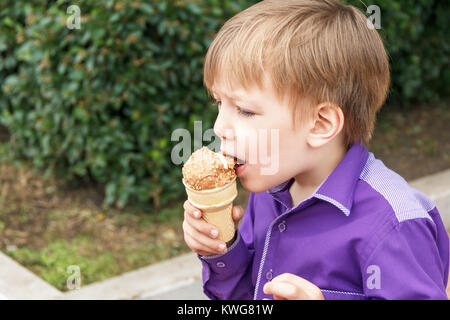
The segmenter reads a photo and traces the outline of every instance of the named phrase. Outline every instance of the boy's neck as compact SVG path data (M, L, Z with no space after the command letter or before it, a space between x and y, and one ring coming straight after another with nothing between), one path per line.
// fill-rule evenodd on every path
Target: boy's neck
M293 208L310 196L315 190L331 173L337 166L345 156L347 149L341 144L334 144L328 148L320 151L315 158L314 163L317 163L311 169L303 172L294 177L295 180L290 187L289 191L292 198Z

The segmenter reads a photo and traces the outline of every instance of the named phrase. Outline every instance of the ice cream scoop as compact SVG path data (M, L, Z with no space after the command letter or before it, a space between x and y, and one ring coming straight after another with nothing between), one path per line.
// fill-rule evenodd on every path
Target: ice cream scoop
M232 240L235 234L235 225L232 216L232 209L233 201L237 195L236 176L234 168L237 163L235 159L212 151L206 147L202 147L193 153L185 164L182 169L183 177L183 183L190 203L203 212L202 218L209 223L217 227L219 231L218 239L227 242Z
M204 146L193 153L185 164L182 169L184 183L192 189L197 190L207 190L221 187L233 181L236 177L234 166L236 165L237 161L231 157L225 156L220 153L216 153Z

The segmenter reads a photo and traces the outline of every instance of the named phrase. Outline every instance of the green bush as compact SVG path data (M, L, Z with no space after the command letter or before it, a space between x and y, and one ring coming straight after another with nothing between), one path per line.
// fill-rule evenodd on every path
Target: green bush
M391 80L391 86L389 96L389 101L396 104L407 105L425 102L434 102L449 96L448 85L450 81L450 71L449 67L450 45L448 38L448 17L450 13L449 7L445 1L433 0L374 0L372 1L363 1L368 5L378 5L380 9L381 21L380 34L383 38L390 58ZM366 13L366 7L358 0L346 0L345 2L359 8Z
M242 2L234 1L128 1L77 1L81 14L81 29L67 29L66 23L69 16L66 11L72 1L26 1L0 2L0 76L2 80L1 109L1 121L13 134L11 145L13 153L31 160L36 167L63 174L69 180L89 180L104 184L107 204L115 203L120 207L130 201L145 202L150 199L156 207L182 194L180 169L175 169L170 160L171 150L170 133L177 128L192 128L195 120L203 120L203 124L212 127L214 114L203 112L208 104L207 94L202 85L202 65L205 53L214 35L225 19L243 8Z
M73 1L10 0L0 2L0 123L6 126L13 135L10 144L11 155L31 160L35 167L62 175L70 181L84 180L101 184L105 187L106 203L121 207L128 203L151 203L155 208L185 194L181 180L181 169L170 162L172 146L177 142L170 141L171 132L177 128L193 129L195 120L203 120L203 129L212 127L216 114L210 106L202 82L202 68L204 56L211 41L225 20L257 1L219 0L99 1L87 0L75 2L81 8L81 29L68 30L66 23L69 15L66 11ZM424 1L398 0L394 1L375 1L381 8L381 31L391 57L392 79L391 100L399 102L414 103L448 95L449 72L448 65L449 47L445 32L448 13L443 1ZM348 2L365 10L361 2L353 0Z

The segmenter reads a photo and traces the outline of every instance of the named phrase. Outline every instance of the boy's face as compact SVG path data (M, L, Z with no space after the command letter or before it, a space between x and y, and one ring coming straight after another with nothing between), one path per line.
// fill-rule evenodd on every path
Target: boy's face
M221 140L221 151L228 155L233 156L245 161L245 165L237 171L242 185L248 190L255 193L267 190L293 177L307 169L311 162L308 156L307 139L309 129L307 124L297 128L293 127L293 114L287 103L278 101L269 77L265 76L264 90L260 90L256 85L246 92L241 86L232 90L216 85L212 90L215 98L218 103L218 115L214 127L214 132Z

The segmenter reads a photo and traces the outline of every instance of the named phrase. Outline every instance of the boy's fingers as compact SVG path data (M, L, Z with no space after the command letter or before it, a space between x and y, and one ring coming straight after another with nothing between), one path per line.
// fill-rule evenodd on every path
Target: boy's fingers
M214 254L215 253L199 250L197 251L196 252L196 253L202 256L209 256Z
M217 238L219 231L212 225L208 223L202 219L198 219L192 218L189 214L185 212L185 220L195 229L201 233L206 235L211 238Z
M198 219L201 218L202 214L201 210L193 206L189 201L190 200L186 200L183 205L183 207L185 210L187 212L194 218Z
M279 292L279 294L283 293L283 296L291 300L291 296L295 296L294 300L295 299L312 299L317 300L324 299L321 290L315 285L307 280L293 274L289 273L285 273L275 277L274 277L270 283L277 286L277 288L285 288L287 291L285 284L289 284L290 286L295 288L293 292L285 291Z
M317 286L307 280L293 274L289 273L284 273L272 279L272 282L287 282L291 283L296 286L296 287L301 288L306 292L313 292L317 290L318 288Z
M299 277L293 274L289 273L283 273L273 278L272 281L277 282L277 281L284 282L297 282L297 279L301 279Z
M185 220L183 223L183 229L186 234L191 238L192 238L193 242L200 244L202 246L197 248L198 249L211 252L212 253L222 254L226 252L226 245L224 241L211 239L211 238L203 234L198 231L191 225Z
M276 282L270 281L264 286L263 290L265 294L273 295L275 300L290 300L305 299L307 298L302 291L297 288L294 284L288 282L280 281Z
M190 236L185 234L185 241L189 248L200 255L205 256L211 255L215 253L216 252L213 252L208 248L197 241Z

